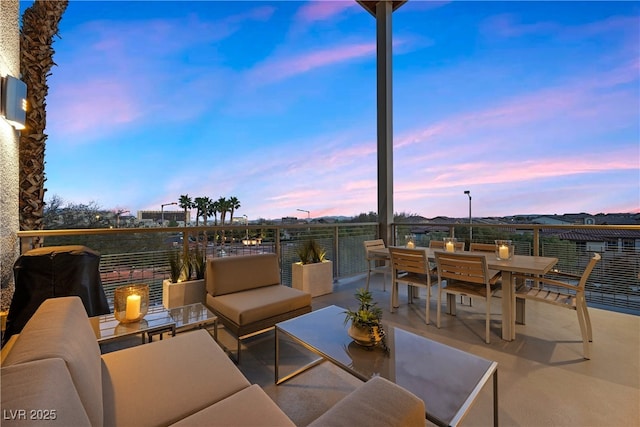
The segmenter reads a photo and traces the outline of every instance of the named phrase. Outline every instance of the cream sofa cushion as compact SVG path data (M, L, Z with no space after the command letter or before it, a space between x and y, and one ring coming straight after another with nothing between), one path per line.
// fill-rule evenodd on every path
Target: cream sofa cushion
M214 297L208 296L207 303L217 312L239 325L245 325L309 306L311 305L311 294L281 285L275 285Z
M65 361L73 382L92 425L97 427L103 425L103 411L100 351L95 334L88 320L86 311L79 296L54 298L45 300L27 323L6 358L3 367L31 361L53 358L60 358Z
M309 427L342 427L365 426L388 427L425 427L425 407L423 401L410 392L390 381L381 377L374 377L341 400L329 411L312 422Z
M62 427L75 426L73 427L92 426L74 385L70 374L63 359L57 358L33 361L1 368L1 392L0 405L2 409L2 426L28 426L57 425Z
M280 284L280 275L278 258L276 254L255 254L257 255L237 256L218 258L214 258L207 261L206 282L207 293L216 296L243 291L249 289Z
M294 423L288 418L259 386L255 384L201 411L174 424L175 427L206 427L215 425L222 426L267 427L295 427Z
M103 355L103 392L105 425L112 426L136 426L134 427L169 425L237 392L249 386L248 381L213 339L205 329L183 333L172 338L114 352Z

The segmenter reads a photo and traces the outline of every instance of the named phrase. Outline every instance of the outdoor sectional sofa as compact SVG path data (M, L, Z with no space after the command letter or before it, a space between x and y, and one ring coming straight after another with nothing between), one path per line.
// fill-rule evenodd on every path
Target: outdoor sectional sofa
M7 349L1 370L1 390L2 426L50 425L69 426L246 426L294 426L292 422L257 384L252 386L206 330L187 332L174 337L101 355L99 346L80 297L62 297L45 300ZM351 409L367 425L378 425L381 418L387 421L386 425L424 425L424 407L421 401L404 389L386 380L377 378L362 385L315 421L315 425L352 425Z

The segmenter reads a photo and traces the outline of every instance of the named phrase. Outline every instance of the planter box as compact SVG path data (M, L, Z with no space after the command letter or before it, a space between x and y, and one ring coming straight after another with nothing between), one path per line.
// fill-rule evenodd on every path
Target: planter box
M331 261L325 261L321 263L307 264L296 263L292 264L292 287L309 293L314 297L330 293L333 291L333 269Z
M163 297L162 299L163 305L166 309L170 309L186 305L197 303L205 304L205 280L203 279L187 281L183 282L173 283L168 279L163 281Z

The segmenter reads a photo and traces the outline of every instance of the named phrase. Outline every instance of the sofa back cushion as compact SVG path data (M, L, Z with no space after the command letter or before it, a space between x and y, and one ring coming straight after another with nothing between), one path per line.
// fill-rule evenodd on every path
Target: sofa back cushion
M280 284L280 272L278 258L276 254L256 254L258 255L236 256L219 258L215 258L207 261L206 282L207 292L213 296L218 296L266 286L276 285Z
M46 299L27 323L6 358L3 367L28 362L53 358L59 358L65 361L75 387L92 426L103 426L103 411L100 349L84 307L79 296ZM51 393L57 393L57 384L50 384Z
M91 424L63 359L52 358L2 367L1 372L1 382L0 405L2 409L2 426L46 425L72 426L76 427L91 426Z

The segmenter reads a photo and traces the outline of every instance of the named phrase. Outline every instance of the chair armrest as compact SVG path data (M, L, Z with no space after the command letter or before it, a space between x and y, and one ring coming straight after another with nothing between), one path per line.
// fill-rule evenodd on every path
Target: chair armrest
M524 274L516 273L511 277L516 278L520 278L526 280L530 280L536 282L542 283L547 285L556 286L577 291L581 290L578 286L572 285L565 282L544 277L540 277L532 276Z

